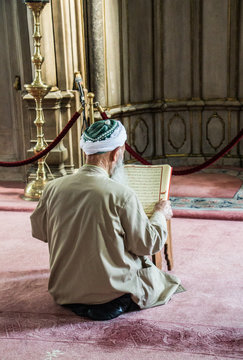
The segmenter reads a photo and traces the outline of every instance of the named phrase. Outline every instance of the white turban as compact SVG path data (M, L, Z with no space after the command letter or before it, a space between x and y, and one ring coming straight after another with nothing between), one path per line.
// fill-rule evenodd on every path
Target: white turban
M98 121L93 124L85 130L80 140L80 148L88 155L107 152L111 151L120 146L123 146L127 138L127 136L125 128L120 121L113 120L112 118L108 120L104 120Z

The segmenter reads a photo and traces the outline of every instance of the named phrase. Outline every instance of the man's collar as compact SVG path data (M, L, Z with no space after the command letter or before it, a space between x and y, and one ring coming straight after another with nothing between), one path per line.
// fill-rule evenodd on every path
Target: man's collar
M103 168L99 166L95 165L88 164L84 164L81 168L81 170L84 169L90 170L88 169L92 170L90 171L98 172L107 176L108 178L109 176L109 175L107 171Z

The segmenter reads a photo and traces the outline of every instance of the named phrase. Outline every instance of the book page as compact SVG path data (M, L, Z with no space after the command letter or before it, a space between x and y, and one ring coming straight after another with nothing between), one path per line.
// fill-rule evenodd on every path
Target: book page
M172 168L168 165L125 165L125 172L128 180L128 184L135 192L142 204L145 212L148 216L152 216L154 205L161 199L167 200L169 197L169 188L170 184L171 172Z

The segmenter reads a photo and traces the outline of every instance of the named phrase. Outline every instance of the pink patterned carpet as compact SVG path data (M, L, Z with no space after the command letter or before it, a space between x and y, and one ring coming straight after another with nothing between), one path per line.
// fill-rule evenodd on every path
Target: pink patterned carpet
M232 220L243 221L243 169L239 168L231 168L225 169L215 168L211 168L205 170L202 172L184 176L176 176L172 177L170 197L173 209L174 217L225 220Z
M178 197L193 197L197 196L199 198L233 198L236 193L242 185L243 181L239 178L226 173L227 174L209 173L201 173L197 173L184 176L173 176L171 186L171 196Z
M234 220L243 221L243 169L240 168L220 169L211 168L199 173L183 176L172 176L170 196L174 213L174 217L229 220ZM29 212L34 210L37 202L25 201L19 197L24 194L24 183L0 182L0 211L14 211Z
M243 223L238 221L226 221L187 219L172 219L172 230L175 266L174 271L181 279L187 291L181 294L175 295L167 305L124 315L109 322L95 322L80 318L55 304L47 291L48 273L48 252L47 245L31 237L29 212L7 211L0 211L0 274L0 360L50 360L54 359L73 360L85 359L114 360L152 359L156 360L243 359L243 310L242 306L243 290L243 248L242 244L243 234Z

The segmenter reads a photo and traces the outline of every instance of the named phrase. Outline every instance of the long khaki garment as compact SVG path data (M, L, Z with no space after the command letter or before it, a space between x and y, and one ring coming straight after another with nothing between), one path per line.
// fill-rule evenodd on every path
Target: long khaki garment
M48 243L50 256L50 267L49 290L55 301L59 304L81 303L86 304L96 304L108 302L126 293L130 293L134 302L142 308L150 307L166 303L175 292L179 292L183 290L177 277L160 271L146 256L153 254L161 250L166 240L166 222L164 216L159 212L155 212L149 221L133 190L110 179L105 170L96 166L85 165L74 174L51 181L46 186L36 209L31 216L32 232L34 237Z

